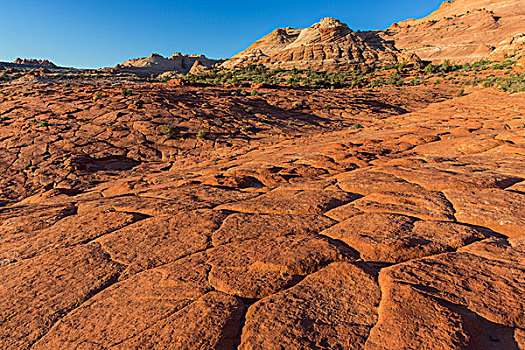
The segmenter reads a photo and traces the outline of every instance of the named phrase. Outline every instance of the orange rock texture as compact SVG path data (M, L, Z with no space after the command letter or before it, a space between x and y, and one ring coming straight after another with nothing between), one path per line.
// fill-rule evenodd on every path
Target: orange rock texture
M375 91L352 89L327 90L259 89L259 95L240 97L234 89L135 83L130 97L121 95L121 88L75 84L65 90L56 84L4 85L0 97L1 164L0 199L0 347L6 349L391 349L524 349L525 311L525 190L524 96L475 87L459 98L453 86L386 87ZM100 90L103 97L92 98Z
M421 59L436 62L441 62L448 60L459 62L470 62L489 58L495 60L505 59L505 55L511 55L518 49L523 50L523 42L519 43L521 35L525 32L525 3L520 0L455 0L443 2L440 8L426 17L419 19L412 19L393 24L388 30L378 32L380 36L386 40L394 40L397 48L404 52L418 55Z

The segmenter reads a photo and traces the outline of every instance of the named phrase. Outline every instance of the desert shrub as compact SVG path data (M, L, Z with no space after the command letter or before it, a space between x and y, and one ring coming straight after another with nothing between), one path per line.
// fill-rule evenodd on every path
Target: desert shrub
M493 70L499 70L507 68L511 68L517 62L510 60L506 60L495 64L491 67Z
M373 87L380 86L385 84L385 82L384 78L379 78L377 79L376 79L370 82L370 86Z
M437 71L437 66L431 65L433 64L428 64L424 69L424 71L427 75L432 74Z
M130 88L123 88L121 92L122 96L127 97L128 97L132 95L132 92Z
M490 79L498 89L505 91L510 93L521 92L525 91L525 73L521 74L511 75L509 77L495 78Z
M398 72L394 72L389 76L388 77L386 81L386 84L391 85L400 86L404 85L404 82Z
M172 139L176 133L177 132L176 128L170 125L165 125L161 127L161 133L165 135L167 139Z

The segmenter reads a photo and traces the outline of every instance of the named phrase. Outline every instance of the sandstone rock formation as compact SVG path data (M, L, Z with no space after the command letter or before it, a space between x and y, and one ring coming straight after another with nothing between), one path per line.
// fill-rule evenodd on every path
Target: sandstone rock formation
M401 53L391 44L383 40L374 33L357 33L353 31L345 24L336 19L330 18L325 18L308 28L303 29L281 28L276 30L254 43L245 50L235 55L229 60L222 64L222 67L229 69L238 66L253 64L263 64L270 68L292 69L293 68L323 71L358 68L368 66L381 66L403 62L418 64L420 60L414 55Z
M183 55L179 53L175 53L171 57L166 58L158 54L153 54L145 58L132 59L117 65L113 69L113 71L120 72L129 72L144 76L157 75L168 72L187 74L195 65L208 68L223 61L219 60L207 59L204 55Z
M55 68L56 66L55 64L46 59L47 60L31 59L25 59L17 58L13 63L22 65L40 67Z
M447 59L460 62L469 62L488 58L495 48L499 47L501 42L525 31L525 3L521 0L456 0L452 1L445 1L440 8L425 18L415 20L413 19L393 24L389 29L378 33L384 40L393 40L396 46L404 52L417 54L421 59L436 62L441 62ZM498 55L491 57L497 59Z
M192 66L188 73L191 74L199 74L205 71L208 67L205 66L200 60L196 60Z
M490 60L498 61L502 61L508 59L514 60L518 60L525 56L525 33L521 33L505 40L499 43L494 51L493 50L489 56Z

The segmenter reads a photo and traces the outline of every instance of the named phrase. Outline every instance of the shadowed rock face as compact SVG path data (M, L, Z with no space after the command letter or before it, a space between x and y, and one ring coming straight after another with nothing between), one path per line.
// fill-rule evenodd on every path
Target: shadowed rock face
M506 46L513 36L525 32L525 3L521 0L457 0L443 2L440 8L428 16L417 20L412 19L394 24L387 30L378 34L384 39L395 41L395 45L404 52L417 54L421 59L436 62L441 62L447 59L462 62L470 62L488 58L495 59L502 58L490 55L500 46Z
M307 69L325 71L340 69L349 69L358 67L394 64L399 62L418 63L419 59L414 55L400 53L392 44L386 42L373 33L360 34L352 31L347 25L334 18L326 18L308 28L302 29L282 28L278 29L259 40L243 51L237 54L221 66L227 68L251 64L263 64L271 68L298 69Z

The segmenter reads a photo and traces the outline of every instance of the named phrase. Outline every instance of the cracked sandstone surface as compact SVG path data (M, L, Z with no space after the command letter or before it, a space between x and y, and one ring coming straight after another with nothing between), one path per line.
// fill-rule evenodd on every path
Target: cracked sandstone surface
M525 349L525 121L515 118L525 111L525 96L475 88L462 98L447 86L390 88L374 91L341 89L322 91L261 89L258 96L231 95L226 88L172 87L143 83L131 87L140 106L133 105L114 87L103 87L104 97L96 102L90 97L99 88L75 83L67 92L53 85L3 87L0 99L0 171L0 348L5 349L428 349ZM363 129L349 128L359 122Z

